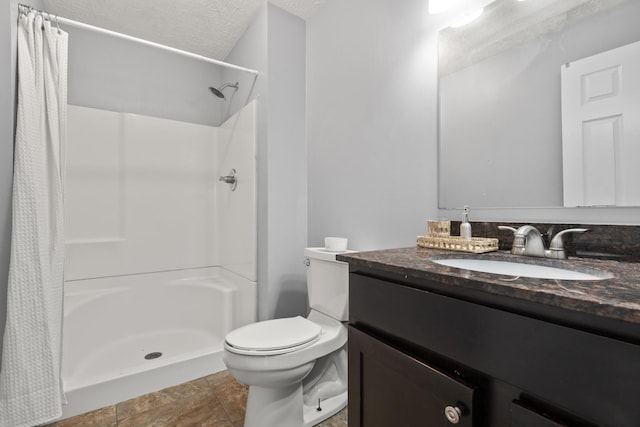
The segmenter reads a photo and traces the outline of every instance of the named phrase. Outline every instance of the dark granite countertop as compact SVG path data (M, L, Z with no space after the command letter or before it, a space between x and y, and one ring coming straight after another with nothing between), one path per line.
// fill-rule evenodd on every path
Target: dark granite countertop
M361 252L339 255L337 259L349 263L352 271L362 269L369 271L378 271L405 279L409 278L427 282L436 282L446 290L450 288L457 296L466 291L489 296L504 297L508 300L517 301L519 305L543 305L619 323L633 331L633 335L640 334L640 264L596 259L584 259L554 260L511 255L507 250L482 254L472 254L415 247L404 248ZM603 271L608 278L597 280L576 281L505 276L459 269L434 263L431 259L465 257L474 257L555 266L565 266L569 269L598 275Z

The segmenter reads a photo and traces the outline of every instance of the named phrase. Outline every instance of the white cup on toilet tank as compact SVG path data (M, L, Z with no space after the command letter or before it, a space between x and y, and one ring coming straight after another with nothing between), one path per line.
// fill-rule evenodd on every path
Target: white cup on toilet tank
M348 239L339 237L325 237L325 250L333 252L343 252L347 250Z

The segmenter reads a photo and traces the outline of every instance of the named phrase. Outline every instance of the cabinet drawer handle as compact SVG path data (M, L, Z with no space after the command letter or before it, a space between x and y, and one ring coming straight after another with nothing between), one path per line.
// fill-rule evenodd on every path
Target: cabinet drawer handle
M445 416L448 421L452 424L457 424L459 423L462 412L460 408L456 406L446 406L444 410Z

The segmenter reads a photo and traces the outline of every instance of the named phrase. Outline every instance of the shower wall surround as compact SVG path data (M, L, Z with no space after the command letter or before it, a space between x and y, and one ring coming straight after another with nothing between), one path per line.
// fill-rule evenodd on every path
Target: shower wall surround
M145 116L74 106L69 106L67 151L65 300L63 342L62 377L68 402L62 410L65 418L222 370L222 338L231 330L256 320L257 305L256 296L257 267L256 250L256 104L252 101L218 128ZM232 168L237 170L237 189L219 180L219 176L228 174ZM147 361L147 354L157 355Z
M65 280L72 280L221 265L251 281L256 281L255 170L255 101L219 128L125 113L119 113L69 105L67 160L66 233ZM239 191L232 192L229 186L217 180L220 175L226 175L232 167L238 171Z

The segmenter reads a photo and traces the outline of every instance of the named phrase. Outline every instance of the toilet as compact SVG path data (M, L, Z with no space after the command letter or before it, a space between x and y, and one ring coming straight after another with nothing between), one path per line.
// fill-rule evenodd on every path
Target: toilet
M224 362L230 373L241 383L249 385L244 427L311 427L338 412L347 405L347 333L346 322L348 318L348 264L336 260L336 253L320 248L306 248L305 252L310 311L307 317L295 317L269 320L246 325L228 333L225 339Z

